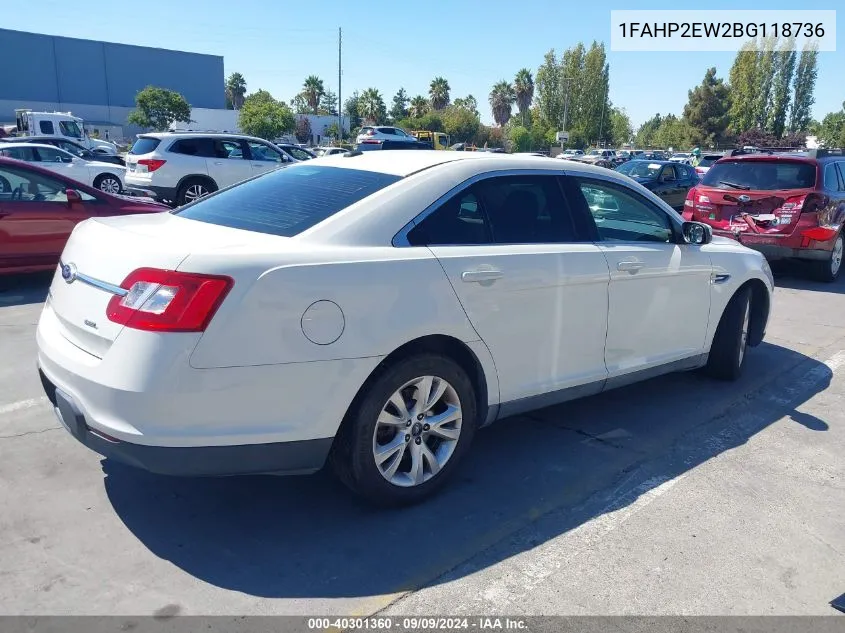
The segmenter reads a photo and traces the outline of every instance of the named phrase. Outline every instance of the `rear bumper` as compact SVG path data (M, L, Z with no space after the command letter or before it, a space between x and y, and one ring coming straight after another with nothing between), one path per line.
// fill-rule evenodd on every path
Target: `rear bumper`
M74 398L55 386L39 368L42 384L60 422L73 437L88 448L109 459L158 474L181 476L224 476L268 473L281 474L306 474L316 472L324 465L332 444L332 438L274 443L227 446L185 447L167 447L140 445L118 440L91 428Z
M173 187L164 187L148 185L133 184L128 176L127 177L124 186L127 191L134 195L153 198L158 201L176 202L177 188Z
M801 239L793 236L774 237L770 235L757 234L744 232L740 234L739 239L730 231L713 230L713 234L736 240L743 245L764 255L768 260L787 259L799 259L817 261L823 261L829 258L832 250L797 246ZM819 243L811 240L811 245L815 246Z

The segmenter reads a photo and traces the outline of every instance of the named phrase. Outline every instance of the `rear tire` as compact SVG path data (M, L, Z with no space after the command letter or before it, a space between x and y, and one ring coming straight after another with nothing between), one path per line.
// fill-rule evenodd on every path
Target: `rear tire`
M424 353L405 358L383 369L356 399L342 424L332 450L331 463L339 479L356 494L377 505L398 506L416 503L435 493L447 483L469 448L478 424L475 388L466 372L452 359L439 354ZM418 404L417 396L427 390L430 395L427 405Z
M209 180L202 178L189 178L183 182L178 191L176 202L177 206L182 206L195 201L218 190L216 184Z
M712 377L721 380L732 381L738 379L741 375L747 353L748 337L750 326L752 292L750 288L744 288L738 292L731 298L722 316L716 331L705 369L706 373Z
M814 268L814 276L817 280L829 283L836 281L840 275L843 256L843 237L841 233L836 236L833 248L830 253L830 257L821 261L813 262Z
M95 188L106 193L115 195L120 193L123 188L122 184L119 178L111 174L105 173L107 174L102 174L96 177L93 184Z

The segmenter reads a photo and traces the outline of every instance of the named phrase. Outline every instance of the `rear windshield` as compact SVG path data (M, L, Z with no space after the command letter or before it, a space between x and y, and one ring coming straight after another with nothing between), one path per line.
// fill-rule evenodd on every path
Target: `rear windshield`
M333 167L317 166L302 163L295 166L280 169L230 188L173 212L182 217L233 228L287 237L292 237L351 205L399 180L399 176L381 173Z
M724 157L723 155L717 155L713 156L703 156L699 162L699 166L705 167L709 167L713 165L716 161Z
M766 190L801 189L814 187L816 180L816 168L814 164L794 161L728 161L713 165L702 179L702 185L726 189Z
M140 155L149 153L153 151L158 147L160 140L155 138L145 137L139 137L133 144L129 152L131 155Z

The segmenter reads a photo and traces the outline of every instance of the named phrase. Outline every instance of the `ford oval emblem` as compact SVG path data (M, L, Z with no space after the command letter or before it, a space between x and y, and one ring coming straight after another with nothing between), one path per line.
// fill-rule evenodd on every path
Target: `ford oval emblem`
M746 203L751 201L751 197L747 195L742 195L738 196L738 201L742 203Z
M77 269L75 265L71 263L67 264L61 264L61 273L62 277L66 283L71 284L77 277Z

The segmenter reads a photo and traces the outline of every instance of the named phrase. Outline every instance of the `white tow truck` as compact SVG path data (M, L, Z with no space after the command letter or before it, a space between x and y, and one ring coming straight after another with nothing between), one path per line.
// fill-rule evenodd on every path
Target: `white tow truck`
M116 155L118 150L116 145L108 141L90 138L84 133L84 121L68 112L39 112L28 109L15 109L17 134L23 136L31 137L40 136L63 137L81 144L93 152L103 154Z

